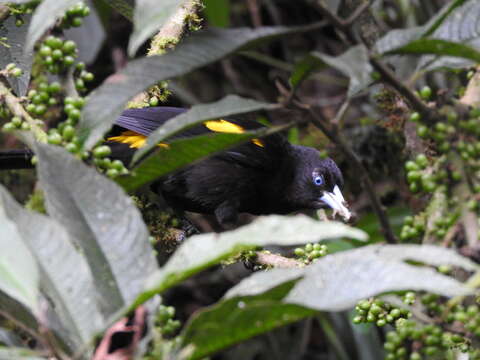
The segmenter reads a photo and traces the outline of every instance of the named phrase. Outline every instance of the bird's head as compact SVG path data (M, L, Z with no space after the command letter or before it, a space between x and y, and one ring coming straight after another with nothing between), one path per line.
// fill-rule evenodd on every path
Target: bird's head
M291 192L300 206L311 209L317 209L327 207L333 208L334 214L339 213L346 222L350 219L352 215L349 209L340 189L343 185L343 179L341 171L333 160L329 158L322 158L318 150L308 147L298 146L294 146L296 155L296 169L292 185Z

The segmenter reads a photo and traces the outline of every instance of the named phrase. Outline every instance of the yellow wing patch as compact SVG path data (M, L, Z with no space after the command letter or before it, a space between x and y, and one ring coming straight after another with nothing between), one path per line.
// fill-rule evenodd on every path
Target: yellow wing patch
M223 119L213 120L206 121L202 124L212 132L227 133L240 134L245 132L245 129L239 125L235 124ZM121 143L128 144L130 148L139 148L145 145L147 137L143 135L130 130L121 133L120 135L107 138L108 141L112 141ZM261 139L255 138L250 141L254 144L260 147L264 147L265 145ZM165 143L160 143L156 146L169 149L169 145Z
M147 137L141 134L128 130L129 131L122 132L121 135L107 138L108 141L112 141L121 143L128 144L130 148L139 148L145 145ZM164 148L169 148L169 145L165 143L159 143L157 146Z
M203 123L205 127L214 132L227 133L233 133L240 134L245 132L244 128L236 124L227 121L223 119L218 119L220 120L213 120L207 121Z
M245 132L245 129L239 125L235 124L223 119L217 120L210 120L203 123L205 127L214 132L240 134ZM260 147L265 147L264 143L260 139L256 138L251 140L252 143Z

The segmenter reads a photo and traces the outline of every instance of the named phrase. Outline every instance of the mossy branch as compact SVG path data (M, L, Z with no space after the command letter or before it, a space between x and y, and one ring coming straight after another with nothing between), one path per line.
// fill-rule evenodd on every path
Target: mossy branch
M26 121L30 127L30 130L34 135L37 141L42 142L47 142L47 135L45 131L40 127L37 121L30 116L21 103L20 99L14 95L12 93L3 82L0 81L0 97L7 106L14 116L18 116Z

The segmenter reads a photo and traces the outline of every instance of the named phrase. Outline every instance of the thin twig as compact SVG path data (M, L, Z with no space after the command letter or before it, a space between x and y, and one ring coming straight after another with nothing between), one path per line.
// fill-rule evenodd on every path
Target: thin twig
M318 128L342 151L349 161L354 167L356 172L360 177L363 187L367 193L374 211L378 218L384 235L388 243L394 244L398 242L389 223L388 217L375 192L374 187L367 170L360 160L347 143L335 125L329 128L324 123L318 114L312 108L308 107L312 123Z

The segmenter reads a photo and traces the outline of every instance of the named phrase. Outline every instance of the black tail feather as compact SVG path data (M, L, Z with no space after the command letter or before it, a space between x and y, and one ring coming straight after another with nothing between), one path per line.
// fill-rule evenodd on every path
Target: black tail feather
M0 170L21 169L33 168L32 159L33 155L33 151L24 149L24 150L19 149L17 150L0 150Z

